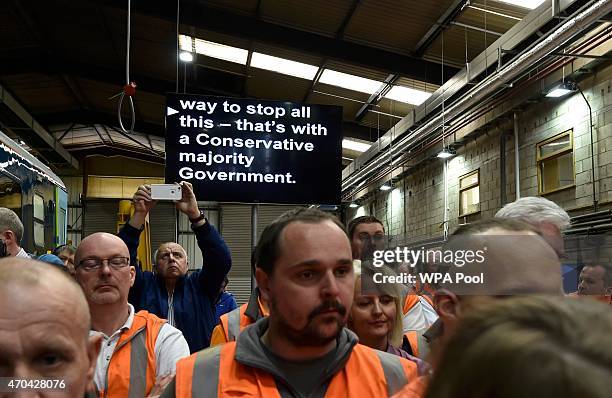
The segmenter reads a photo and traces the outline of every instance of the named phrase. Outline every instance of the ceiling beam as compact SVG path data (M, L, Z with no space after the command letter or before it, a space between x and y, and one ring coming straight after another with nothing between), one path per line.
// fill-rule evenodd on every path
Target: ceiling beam
M181 24L184 32L186 26L193 26L200 29L270 44L318 56L363 66L401 75L413 79L437 85L441 84L442 67L439 63L401 54L362 44L345 41L260 20L253 16L241 15L217 8L198 2L184 0L181 5ZM173 2L160 1L132 2L132 13L158 18L175 24L175 6ZM125 10L125 2L118 0L88 0L91 2ZM459 72L457 68L446 65L444 69L445 81Z
M357 122L361 121L368 111L379 102L382 97L387 94L392 87L399 78L399 75L390 74L381 85L375 93L371 94L367 101L361 107L355 115L355 119Z
M5 114L4 109L12 115L11 119L19 122L28 133L24 136L27 144L27 135L33 135L32 139L36 138L45 142L45 145L52 149L68 164L72 167L79 170L79 161L71 155L36 119L18 102L12 94L7 91L4 87L0 86L0 105L3 110L0 114Z
M414 56L420 57L424 55L429 46L434 42L443 30L447 28L451 21L453 21L463 10L469 0L454 0L444 13L440 16L436 22L422 38L418 42L413 52Z
M18 54L14 51L7 57L0 55L0 75L9 75L27 73L38 73L50 75L66 75L115 85L118 87L118 91L122 89L126 71L119 65L104 65L86 62L81 60L62 58L51 58L40 52L28 50L22 51ZM190 93L228 96L235 97L240 95L239 91L232 92L222 87L228 87L228 82L239 87L237 79L242 79L242 76L212 69L206 75L206 82L188 82L187 88ZM131 80L137 83L137 93L142 90L162 95L175 91L175 81L171 80L144 75L133 69L129 72Z

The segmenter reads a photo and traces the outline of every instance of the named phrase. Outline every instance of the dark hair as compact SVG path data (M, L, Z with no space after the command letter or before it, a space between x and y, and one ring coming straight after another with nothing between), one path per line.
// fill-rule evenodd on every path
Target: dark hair
M283 231L290 223L299 222L315 224L325 221L331 221L337 225L345 234L346 232L345 227L335 216L317 209L303 208L297 208L284 213L266 227L263 231L255 251L255 259L256 267L261 269L271 276L274 270L274 265L280 254L279 240Z
M490 218L492 219L480 220L472 223L459 226L452 234L452 236L463 235L470 235L485 232L494 228L499 228L508 231L530 231L535 233L541 235L540 231L526 222L517 219L495 218Z
M383 230L384 230L384 226L382 222L380 220L373 216L360 216L350 221L348 229L348 233L349 239L353 240L353 235L357 226L361 224L366 224L377 223L383 226Z

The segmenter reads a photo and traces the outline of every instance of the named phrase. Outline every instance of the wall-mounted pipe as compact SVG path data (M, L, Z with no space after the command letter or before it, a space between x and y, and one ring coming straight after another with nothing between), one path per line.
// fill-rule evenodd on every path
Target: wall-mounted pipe
M589 127L591 146L591 162L592 182L591 180L592 189L593 207L595 212L599 211L598 210L598 202L596 192L596 186L595 173L594 150L593 122L592 109L589 102L585 96L579 85L576 83L575 85L579 91L585 102L589 110Z
M516 200L520 199L520 164L519 141L519 132L518 117L518 113L514 112L513 116L514 130L514 140L515 172L515 188Z
M598 0L574 17L565 21L548 36L494 74L476 86L456 102L447 108L444 117L448 120L455 118L472 107L477 105L495 92L505 83L512 80L560 46L572 38L581 31L612 11L612 3L608 0ZM440 126L442 119L442 114L435 116L421 126L405 136L391 149L381 154L379 158L373 161L345 179L342 184L343 191L367 178L371 174L390 162L394 156L406 150L412 143L420 140L426 136L434 133Z
M500 134L499 152L500 150L500 164L499 168L500 172L500 207L503 207L507 202L507 193L506 186L507 182L506 165L506 141L510 133L507 131L505 131Z

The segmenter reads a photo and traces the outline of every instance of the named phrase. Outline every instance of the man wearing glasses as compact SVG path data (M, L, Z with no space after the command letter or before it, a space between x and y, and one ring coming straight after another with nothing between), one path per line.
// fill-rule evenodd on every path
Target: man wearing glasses
M129 288L134 284L135 268L130 265L128 248L120 238L107 233L95 233L85 238L78 247L75 255L76 279L85 293L91 315L91 335L102 335L102 345L95 370L94 381L99 396L112 397L152 396L158 394L170 380L175 371L176 360L189 355L189 348L181 332L158 317L143 310L135 313L134 308L128 301Z

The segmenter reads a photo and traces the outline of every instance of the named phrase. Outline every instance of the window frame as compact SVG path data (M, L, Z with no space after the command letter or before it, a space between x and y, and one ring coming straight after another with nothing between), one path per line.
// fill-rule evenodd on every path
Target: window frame
M34 247L45 247L45 237L46 215L46 203L43 194L34 190L32 200L32 209L33 231L33 241ZM43 215L42 213L43 218L41 219L35 216L36 200L37 197L42 199L42 205ZM42 226L43 235L42 238L42 244L36 240L36 226L37 224Z
M463 175L458 177L458 182L459 204L458 202L459 217L463 217L475 214L480 213L480 188L479 190L480 184L480 168L474 170ZM478 210L472 211L473 212L462 213L463 206L462 205L462 192L473 188L478 186L479 195ZM462 180L475 174L477 175L477 182L466 186L462 188L461 183Z
M575 167L574 150L573 127L562 132L536 143L536 165L537 173L538 195L546 195L576 187L576 178ZM541 165L543 161L554 158L558 158L569 153L571 153L572 159L572 166L573 184L568 185L550 190L545 191L543 186ZM569 146L555 151L544 156L540 155L541 151L541 147L551 142L555 141L564 136L566 134L569 138Z

